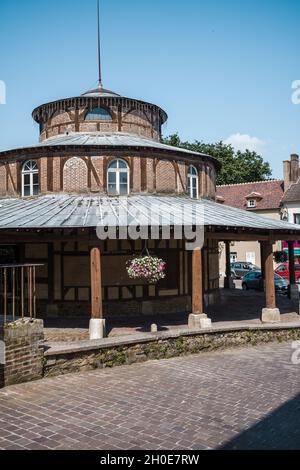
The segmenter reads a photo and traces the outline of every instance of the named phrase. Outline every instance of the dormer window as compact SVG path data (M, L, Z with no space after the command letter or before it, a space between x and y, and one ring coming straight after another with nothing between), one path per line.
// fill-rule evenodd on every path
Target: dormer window
M86 115L85 120L86 121L112 121L112 117L108 110L104 108L100 107L99 107L91 109Z
M247 207L250 208L255 208L256 206L256 200L254 199L249 199L247 202Z
M256 208L258 204L263 198L262 194L254 191L245 197L245 198L247 202L247 208L251 209Z

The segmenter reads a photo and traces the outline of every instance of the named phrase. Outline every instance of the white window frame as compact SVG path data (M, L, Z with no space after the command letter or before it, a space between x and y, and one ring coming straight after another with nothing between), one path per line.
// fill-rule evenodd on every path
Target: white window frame
M248 208L255 208L256 206L256 200L254 199L249 199L247 203Z
M294 213L293 216L293 223L299 225L300 223L300 213Z
M130 172L128 163L125 160L121 159L113 159L109 164L107 171L107 191L108 195L115 196L120 196L120 174L122 173L126 173L127 175L127 194L121 196L125 196L129 195L130 189ZM115 173L116 175L116 191L113 195L110 191L109 186L109 174L111 173ZM119 166L119 162L126 164L126 169L124 168L120 168ZM112 168L112 164L117 161L117 166L116 168Z
M23 164L22 169L22 197L30 197L35 196L38 194L39 190L39 180L37 185L33 183L33 178L35 174L39 175L39 171L38 166L36 161L32 160L28 160ZM29 189L30 187L30 192L29 194L25 196L25 176L27 176L28 174L30 178ZM38 189L37 194L34 194L34 188L36 185ZM27 165L30 168L26 169Z
M188 169L187 186L189 196L194 199L198 199L199 197L199 174L197 169L194 165L190 165ZM194 192L193 183L194 179L196 182L196 196L194 196L193 190ZM195 170L196 174L192 173L191 172L192 169Z

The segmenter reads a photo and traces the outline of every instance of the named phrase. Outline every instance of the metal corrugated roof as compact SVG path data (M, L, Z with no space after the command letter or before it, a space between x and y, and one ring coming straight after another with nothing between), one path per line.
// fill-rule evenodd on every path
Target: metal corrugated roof
M161 150L166 150L174 152L180 152L186 154L197 156L206 156L212 159L213 157L185 149L167 145L157 141L141 137L136 135L124 133L81 133L78 132L74 133L67 135L66 134L53 137L26 148L31 149L48 147L67 146L96 146L105 148L108 147L124 147L155 148Z
M191 225L196 223L201 224L203 219L205 225L224 227L241 227L251 229L282 230L300 232L300 226L295 225L261 216L204 199L200 200L194 200L187 197L173 196L134 196L117 198L97 196L81 196L60 194L56 195L41 196L34 198L4 199L0 200L0 229L25 229L36 228L40 229L57 228L78 228L102 226L153 225Z
M13 156L18 158L21 156L36 158L48 154L73 153L78 150L82 152L86 155L105 155L105 152L121 152L125 151L132 152L144 152L144 156L155 152L172 157L176 156L183 159L191 157L198 157L205 158L212 162L216 168L220 168L221 164L217 159L209 155L195 152L182 148L167 145L157 141L141 137L136 135L123 133L81 133L77 132L53 137L29 147L18 148L2 151L0 153L0 158L5 159Z
M105 89L102 87L97 87L96 89L90 90L82 94L83 97L93 97L97 98L106 97L120 97L120 95L110 90Z

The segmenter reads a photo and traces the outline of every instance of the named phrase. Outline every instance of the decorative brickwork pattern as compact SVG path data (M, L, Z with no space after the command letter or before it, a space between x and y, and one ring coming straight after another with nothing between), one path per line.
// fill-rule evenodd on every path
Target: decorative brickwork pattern
M73 157L66 162L64 166L63 175L63 188L65 192L82 192L88 190L88 173L87 166L83 159L77 157Z
M175 171L174 167L172 163L167 161L160 161L156 168L156 191L160 193L167 192L172 192L176 191L176 178Z

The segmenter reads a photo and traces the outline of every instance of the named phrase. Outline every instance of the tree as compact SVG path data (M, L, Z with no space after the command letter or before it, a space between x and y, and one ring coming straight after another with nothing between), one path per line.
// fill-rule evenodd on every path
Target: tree
M243 152L237 151L236 153L232 145L225 144L221 141L215 144L207 144L201 141L187 142L182 142L178 134L177 133L164 138L164 143L170 145L183 148L200 153L204 153L216 158L222 165L221 169L218 173L217 180L217 185L241 183L266 180L271 177L272 173L269 163L264 161L262 157L255 152L247 150Z

